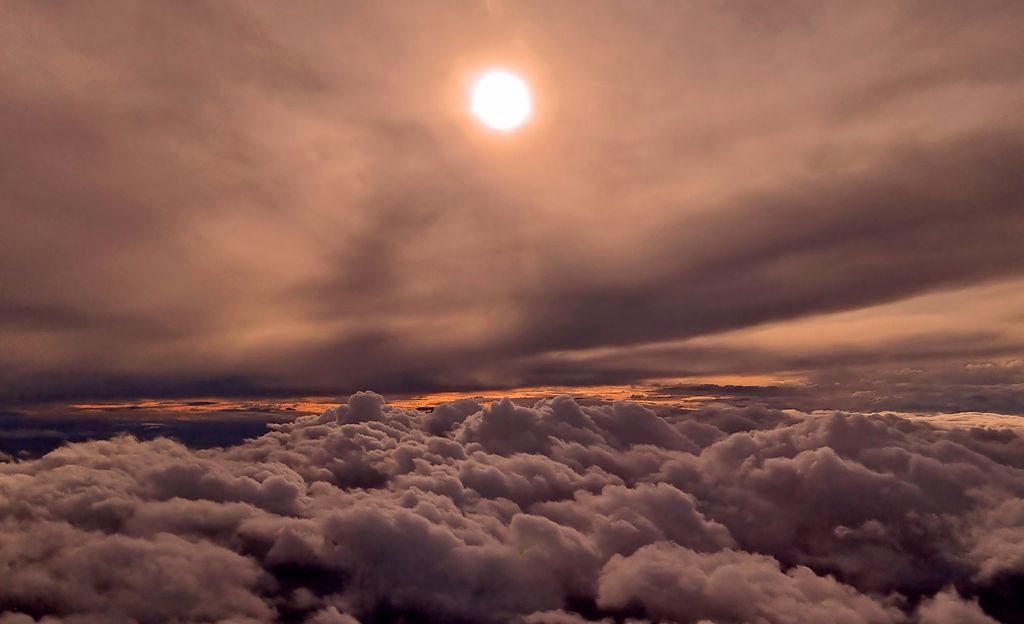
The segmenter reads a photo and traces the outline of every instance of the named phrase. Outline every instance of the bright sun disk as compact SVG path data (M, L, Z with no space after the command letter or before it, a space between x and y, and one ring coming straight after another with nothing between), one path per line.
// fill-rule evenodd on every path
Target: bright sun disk
M492 70L483 74L473 85L471 93L471 110L484 124L495 130L506 132L516 129L528 120L532 112L532 102L529 89L525 81L516 75L504 70Z

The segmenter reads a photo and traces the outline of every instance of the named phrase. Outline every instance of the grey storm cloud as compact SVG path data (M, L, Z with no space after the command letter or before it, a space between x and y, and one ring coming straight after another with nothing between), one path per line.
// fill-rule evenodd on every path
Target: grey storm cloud
M554 397L528 407L503 400L487 404L464 400L419 410L391 407L375 393L362 392L335 409L273 426L269 433L228 448L193 450L166 438L141 443L132 437L68 444L36 460L0 462L0 623L290 622L347 624L396 621L573 624L593 622L928 624L1019 622L1024 559L1024 438L1009 430L976 427L942 430L905 418L840 412L816 413L718 405L692 410Z

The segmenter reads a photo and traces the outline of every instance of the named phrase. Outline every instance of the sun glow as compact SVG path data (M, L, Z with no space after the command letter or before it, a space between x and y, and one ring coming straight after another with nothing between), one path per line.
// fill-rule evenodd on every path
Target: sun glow
M481 122L496 131L509 132L521 126L530 118L533 108L530 91L525 81L518 76L508 71L495 69L488 71L478 78L471 90L471 109Z

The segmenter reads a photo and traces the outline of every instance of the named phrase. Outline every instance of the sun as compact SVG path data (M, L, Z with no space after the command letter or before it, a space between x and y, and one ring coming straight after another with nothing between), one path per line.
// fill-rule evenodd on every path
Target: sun
M471 110L481 122L492 129L502 132L509 132L522 126L531 116L533 109L532 99L528 85L522 78L508 71L500 69L493 69L482 74L473 85L471 92Z

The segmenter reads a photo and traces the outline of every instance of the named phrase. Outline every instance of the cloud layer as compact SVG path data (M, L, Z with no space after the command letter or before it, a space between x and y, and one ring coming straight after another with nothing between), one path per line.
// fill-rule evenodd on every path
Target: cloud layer
M225 449L192 450L166 438L144 442L128 437L67 445L37 460L0 463L0 617L2 624L132 622L302 622L312 624L371 622L650 622L920 624L1018 622L1024 563L1024 438L1007 430L964 428L945 431L894 416L835 413L810 415L761 407L710 406L694 411L556 397L525 407L507 399L483 405L467 399L424 410L395 409L370 392L353 395L345 405L276 426L268 434Z
M1021 296L994 298L983 315L974 314L980 288L1002 281L1019 293L1024 270L1021 170L1024 166L1022 4L1000 0L961 2L679 4L460 2L410 6L383 2L254 6L245 2L43 4L13 0L0 8L0 189L0 401L80 398L340 396L367 386L394 393L620 383L679 376L748 372L796 377L826 363L855 391L866 389L847 368L882 363L897 371L922 364L923 350L947 369L1024 358ZM521 71L535 89L537 117L523 132L497 139L480 128L466 109L467 86L475 73L496 63ZM805 340L801 349L722 334L766 325L792 323ZM851 332L821 317L856 310L875 323L856 350L836 348ZM936 293L948 296L928 314L885 307ZM1003 387L974 392L1015 407ZM652 343L676 343L665 346L675 357L650 358ZM935 345L960 345L941 357Z

